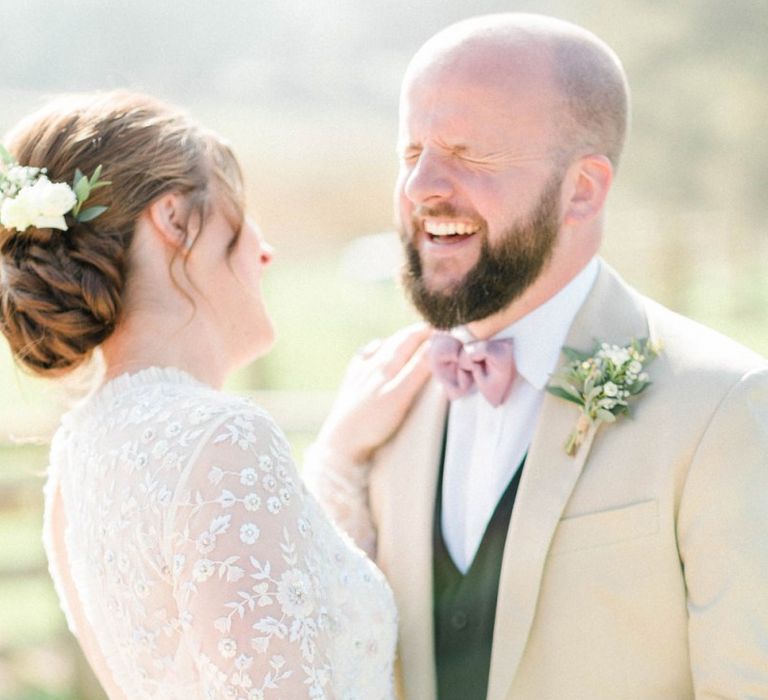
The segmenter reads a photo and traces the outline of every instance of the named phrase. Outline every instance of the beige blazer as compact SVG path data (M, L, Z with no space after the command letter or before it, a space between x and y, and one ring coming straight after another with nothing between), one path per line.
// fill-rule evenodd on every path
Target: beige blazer
M680 700L688 698L768 698L768 370L763 359L728 339L671 312L634 292L603 262L597 281L569 331L566 345L589 351L596 340L625 344L633 338L651 337L665 344L662 354L648 368L653 384L633 402L633 416L602 428L571 458L563 447L578 415L576 406L548 394L529 453L509 526L500 578L488 696L488 700ZM432 618L432 522L442 435L447 407L440 388L432 381L393 440L380 450L372 469L369 490L371 513L378 532L377 560L393 587L400 614L399 670L402 695L409 700L433 700L435 693Z

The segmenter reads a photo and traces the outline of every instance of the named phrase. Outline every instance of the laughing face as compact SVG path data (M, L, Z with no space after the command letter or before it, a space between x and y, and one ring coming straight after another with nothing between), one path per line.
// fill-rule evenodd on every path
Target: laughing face
M538 277L552 255L559 233L559 203L563 169L558 164L552 115L556 97L541 76L516 76L514 80L494 74L480 61L455 64L436 63L410 72L402 93L399 138L400 168L396 192L396 203L407 260L404 276L405 286L418 310L436 327L447 328L481 319L500 311L522 295Z
M429 263L436 258L428 252L422 255L412 237L401 226L401 237L406 253L406 262L402 277L406 291L415 307L430 324L436 328L447 329L491 316L522 295L537 278L552 255L557 238L559 225L558 206L561 181L560 177L553 177L540 197L532 215L521 223L510 225L493 245L485 238L478 236L480 252L476 263L457 281L442 289L430 287L429 280L441 276L425 272L424 260ZM440 250L436 255L447 254L450 247L468 245L469 238L480 233L481 229L453 223L456 219L453 211L446 207L441 210L449 220L435 226L433 222L439 210L430 211L424 219L428 221L423 227L430 246L445 246L445 253ZM415 217L411 230L417 230L419 217Z

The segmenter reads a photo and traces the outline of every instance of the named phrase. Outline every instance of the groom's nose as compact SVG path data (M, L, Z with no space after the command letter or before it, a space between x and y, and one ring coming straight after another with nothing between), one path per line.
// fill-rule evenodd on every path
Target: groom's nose
M403 192L410 201L417 205L449 198L454 188L443 156L425 148L419 155L415 163L405 177L403 185Z

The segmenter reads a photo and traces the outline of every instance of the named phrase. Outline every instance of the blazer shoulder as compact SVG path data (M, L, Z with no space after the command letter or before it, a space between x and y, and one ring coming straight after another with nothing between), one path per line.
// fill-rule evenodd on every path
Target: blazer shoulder
M677 375L690 373L729 377L735 380L752 373L768 370L768 359L731 338L694 320L677 313L648 298L643 297L649 327L653 329L654 335L660 340L662 347L661 360L669 365L671 370Z
M600 272L593 287L570 329L566 344L572 347L588 348L597 340L624 344L635 338L647 337L661 345L662 351L649 370L657 390L663 380L666 386L674 390L692 391L696 394L709 388L711 394L719 393L721 397L730 386L747 373L768 366L768 360L757 353L716 331L677 313L648 298L628 284L607 264L601 260Z

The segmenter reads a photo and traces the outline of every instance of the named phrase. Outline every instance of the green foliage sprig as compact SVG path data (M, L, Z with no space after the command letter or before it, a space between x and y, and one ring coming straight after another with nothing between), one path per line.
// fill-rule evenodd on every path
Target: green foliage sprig
M101 180L102 167L100 164L89 179L78 169L76 169L72 188L75 194L77 201L71 212L72 216L79 222L87 222L93 220L108 209L108 207L101 205L92 206L85 209L81 209L83 205L90 197L93 192L98 189L113 184L108 180Z

